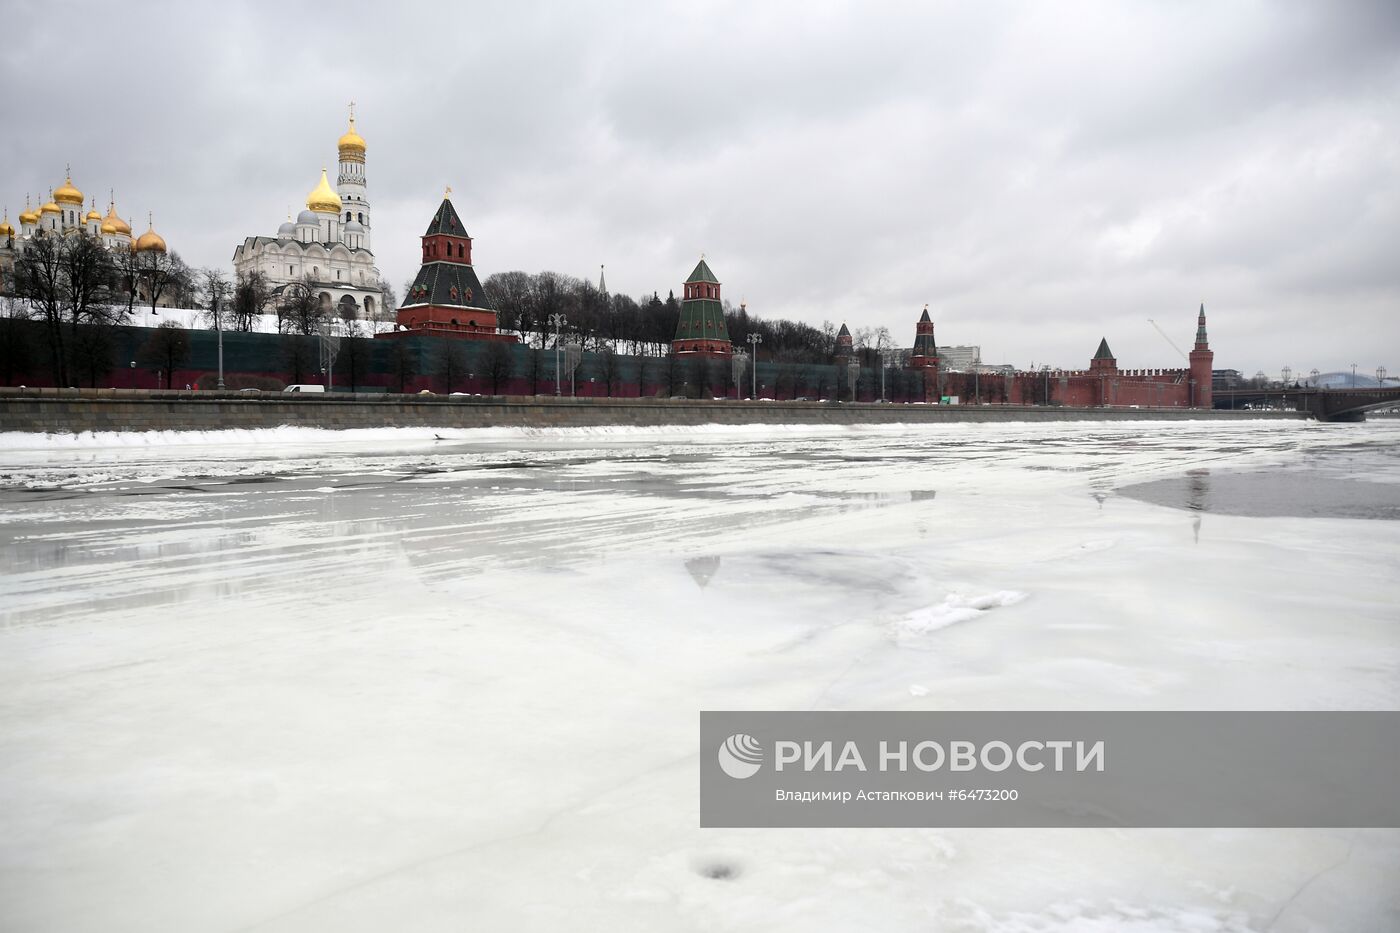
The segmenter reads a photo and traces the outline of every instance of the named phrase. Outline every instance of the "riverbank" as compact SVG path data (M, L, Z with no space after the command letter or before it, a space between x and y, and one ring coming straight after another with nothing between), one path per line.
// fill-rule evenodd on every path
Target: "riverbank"
M1310 417L1305 411L1219 411L1177 408L1065 408L1052 406L887 404L873 403L508 396L370 395L331 393L316 396L110 389L0 389L0 431L34 433L256 429L293 425L333 430L393 427L481 428L498 427L551 427L784 424L859 424L1076 421L1297 420Z

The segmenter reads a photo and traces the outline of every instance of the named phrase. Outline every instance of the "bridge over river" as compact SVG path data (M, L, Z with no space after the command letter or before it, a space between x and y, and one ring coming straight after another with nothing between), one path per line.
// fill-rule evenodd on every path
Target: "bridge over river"
M1368 388L1342 388L1297 387L1291 388L1217 390L1213 391L1213 407L1217 409L1237 409L1260 406L1310 412L1318 421L1352 422L1363 421L1367 411L1400 406L1400 387Z

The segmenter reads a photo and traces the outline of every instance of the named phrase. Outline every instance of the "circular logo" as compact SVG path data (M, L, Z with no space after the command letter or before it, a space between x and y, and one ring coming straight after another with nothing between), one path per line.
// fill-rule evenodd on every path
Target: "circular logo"
M718 751L718 761L723 771L732 778L743 779L750 777L760 769L763 758L763 750L761 744L752 736L740 733L732 735L725 740Z

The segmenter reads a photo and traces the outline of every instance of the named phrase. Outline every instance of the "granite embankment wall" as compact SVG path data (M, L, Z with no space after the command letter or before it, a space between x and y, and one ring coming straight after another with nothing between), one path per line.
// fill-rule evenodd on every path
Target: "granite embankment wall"
M301 397L148 390L0 389L0 431L55 433L117 431L255 429L291 425L328 429L395 427L477 428L484 427L559 427L629 425L931 423L988 421L1181 420L1297 419L1309 417L1299 412L1241 412L1141 408L1081 409L1009 405L951 406L894 404L640 399L578 399L528 396L468 397L333 394Z

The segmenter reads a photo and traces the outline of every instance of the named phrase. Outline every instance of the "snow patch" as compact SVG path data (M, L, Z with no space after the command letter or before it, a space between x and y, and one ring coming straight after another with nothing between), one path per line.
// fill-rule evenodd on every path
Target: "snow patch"
M925 634L959 623L975 619L992 609L1016 604L1024 600L1029 595L1021 591L1004 590L976 596L964 596L958 593L948 594L943 603L917 610L901 618L896 624L896 631L907 634Z

